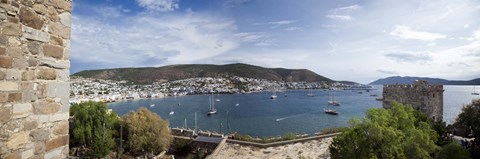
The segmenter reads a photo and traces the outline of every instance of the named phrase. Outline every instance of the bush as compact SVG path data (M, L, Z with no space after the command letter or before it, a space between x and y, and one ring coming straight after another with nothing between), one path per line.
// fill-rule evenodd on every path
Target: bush
M290 132L288 133L286 133L282 138L283 141L287 140L291 140L296 139L296 135L294 133Z
M460 144L454 143L451 143L447 144L443 147L442 147L441 151L437 153L436 158L437 159L469 159L470 157L470 153L459 145Z

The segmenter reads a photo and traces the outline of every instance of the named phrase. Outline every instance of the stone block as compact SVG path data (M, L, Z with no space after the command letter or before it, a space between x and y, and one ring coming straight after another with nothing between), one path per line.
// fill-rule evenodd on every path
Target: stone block
M67 61L58 61L51 59L42 58L41 60L40 58L40 64L41 66L45 66L61 69L68 69L70 67L70 63Z
M50 132L48 130L44 129L36 129L38 130L34 130L30 132L29 136L32 137L32 141L35 141L44 142L49 139L49 136Z
M32 104L30 103L23 103L21 104L14 104L13 107L13 117L14 119L27 117L27 116L31 115L32 111Z
M48 12L46 7L42 4L34 4L33 6L33 10L40 14L44 15L48 13L46 12Z
M21 102L22 102L22 93L16 92L14 93L9 93L8 98L8 102L14 103Z
M10 121L10 120L12 116L12 112L11 108L4 107L0 107L0 124L2 124L2 125L7 122Z
M69 60L70 58L70 49L66 48L64 50L64 60Z
M17 68L18 69L22 70L26 69L28 65L27 60L28 59L22 58L14 58L13 61L13 67Z
M56 135L68 135L69 131L69 125L68 121L63 121L55 123L53 129L53 133Z
M59 19L58 13L56 9L54 9L56 8L52 6L48 6L47 9L47 18L51 20L53 22L57 22Z
M69 141L69 136L67 135L63 136L61 136L51 140L48 140L45 145L46 145L46 150L47 152L57 148L62 147L66 145L68 145Z
M8 68L12 67L13 63L13 59L11 57L5 56L0 56L0 67L7 68Z
M6 46L8 43L8 37L6 35L0 34L0 46Z
M71 11L71 3L69 1L63 0L48 0L49 4L57 8L63 9L65 11Z
M57 113L51 116L49 120L51 122L55 122L64 120L68 120L69 118L69 112L65 112L67 113Z
M27 131L35 129L38 127L38 122L36 121L26 121L22 124L24 125L24 130Z
M8 94L10 93L6 92L0 92L0 103L4 103L8 101Z
M19 12L20 22L25 25L31 27L35 29L40 29L42 28L44 24L44 20L39 16L31 9L27 7L21 7Z
M54 24L49 24L49 31L51 34L59 36L63 38L70 39L70 31L71 33L70 27L68 27L60 23L52 23Z
M12 153L5 157L7 158L4 159L21 159L21 155L20 152L16 151Z
M21 131L21 132L16 133L11 136L6 144L7 148L10 149L14 149L19 147L19 145L25 144L27 142L28 136L26 132L25 131Z
M24 71L22 74L22 81L29 81L35 79L35 70L26 70L28 71Z
M70 86L69 82L49 82L48 85L47 97L54 98L58 97L59 98L68 98L70 91Z
M21 25L9 22L4 22L0 23L0 33L4 35L16 36L20 36L21 35L21 31L20 26Z
M43 48L44 55L48 57L53 57L57 59L62 59L63 57L63 48L59 46L51 45L44 45Z
M61 81L69 81L70 77L69 74L69 70L67 69L63 69L61 70L57 70L57 79Z
M9 36L8 41L9 46L14 47L18 47L22 44L21 43L18 37L10 37Z
M10 47L6 48L6 54L10 56L10 57L17 58L23 58L23 52L21 48L22 47Z
M40 42L34 41L28 41L27 45L28 49L32 55L36 55L42 53L43 49L43 48Z
M39 99L43 99L47 97L47 94L48 88L46 83L39 83L37 87L37 95Z
M23 159L27 159L33 156L34 154L34 150L32 149L28 149L30 150L23 151L21 154L21 158Z
M50 36L50 44L56 45L63 46L63 41L60 37L54 36Z
M1 70L0 68L0 80L4 80L6 76L6 71L5 70Z
M11 81L0 81L0 91L17 91L19 88L19 86L17 82Z
M68 27L71 27L71 22L72 24L71 19L72 15L68 12L63 12L65 13L61 13L59 16L60 20L60 23Z
M15 24L19 24L20 21L18 17L14 17L10 16L8 18L8 22L15 23Z
M62 155L63 150L61 149L55 149L55 150L48 152L45 153L44 158L45 159L60 159Z
M6 49L4 47L0 47L0 55L6 55Z
M49 68L40 68L38 72L37 73L37 79L50 80L55 80L56 78L56 74L55 69Z
M45 142L35 142L34 154L40 154L44 152L45 150Z
M39 100L34 103L33 104L34 110L34 114L52 114L58 112L60 110L61 106L59 103L46 101Z
M36 29L25 26L22 27L23 36L27 39L36 40L36 41L47 42L49 41L49 37L48 33L40 31L41 30L36 30Z
M20 70L16 69L7 69L6 74L6 78L4 79L11 80L21 80L21 76L22 72Z

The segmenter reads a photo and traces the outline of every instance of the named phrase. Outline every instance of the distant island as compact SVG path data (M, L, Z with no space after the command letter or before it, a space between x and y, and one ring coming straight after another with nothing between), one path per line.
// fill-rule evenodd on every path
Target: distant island
M159 67L127 68L104 69L96 70L87 70L75 73L72 76L87 78L103 79L120 81L123 80L141 84L146 84L154 82L163 82L193 78L214 77L229 77L234 76L257 79L262 79L283 82L322 82L331 83L336 82L331 79L317 74L309 70L303 69L268 68L240 63L233 64L220 65L202 64L196 64L174 65Z
M422 77L402 76L393 76L385 78L379 79L370 83L370 85L374 85L393 84L413 84L415 80L424 80L431 84L451 85L480 85L480 78L478 78L466 81L453 80L449 80L437 78Z

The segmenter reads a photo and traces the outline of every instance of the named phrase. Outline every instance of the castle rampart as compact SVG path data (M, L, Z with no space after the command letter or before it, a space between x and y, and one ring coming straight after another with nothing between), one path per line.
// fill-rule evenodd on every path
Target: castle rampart
M426 113L429 117L435 121L443 121L443 91L444 93L443 85L431 85L424 81L418 80L413 84L404 84L384 85L383 90L383 108L390 108L390 104L394 101L405 104L410 104L416 109Z

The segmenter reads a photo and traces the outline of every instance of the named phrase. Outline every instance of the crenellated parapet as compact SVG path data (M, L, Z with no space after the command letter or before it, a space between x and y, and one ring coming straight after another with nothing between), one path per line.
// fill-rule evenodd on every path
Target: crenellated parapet
M443 91L444 93L443 85L434 85L428 84L426 81L418 80L413 84L402 84L384 85L383 90L383 108L390 108L391 102L395 101L400 103L413 105L412 106L416 109L421 111L427 114L428 116L436 121L441 121L443 118Z

